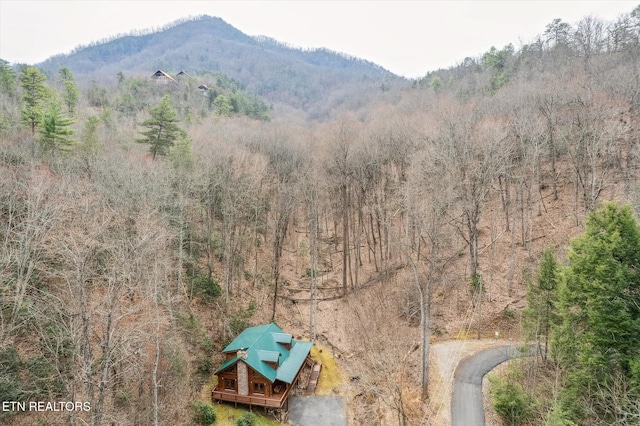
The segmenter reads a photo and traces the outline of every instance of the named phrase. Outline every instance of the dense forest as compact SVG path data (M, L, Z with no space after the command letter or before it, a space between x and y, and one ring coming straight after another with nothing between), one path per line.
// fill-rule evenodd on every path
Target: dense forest
M207 405L212 374L223 359L221 349L248 326L274 321L295 336L312 340L334 355L347 378L331 392L347 399L350 424L440 424L449 408L443 404L449 379L432 359L432 345L453 340L504 338L538 345L541 355L509 365L508 372L492 378L493 403L505 424L640 424L640 281L638 277L640 182L640 6L610 23L590 16L572 25L555 19L529 45L490 47L484 54L406 84L392 75L376 81L335 80L329 96L288 103L217 67L198 66L198 71L158 82L152 62L146 74L120 69L82 82L62 55L43 68L0 61L0 398L4 401L86 401L92 409L57 412L0 412L3 424L202 424L196 414ZM142 45L129 36L79 49L74 54L87 55L99 47L132 43L143 53L163 31L135 36L150 38ZM329 51L310 55L327 67L344 67ZM189 68L167 58L165 72Z

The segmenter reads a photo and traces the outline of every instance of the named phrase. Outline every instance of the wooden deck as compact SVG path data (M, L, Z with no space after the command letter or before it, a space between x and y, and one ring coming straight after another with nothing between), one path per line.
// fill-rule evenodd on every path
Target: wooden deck
M313 395L317 386L317 382L322 368L322 364L314 364L310 375L308 384L306 390L305 395Z
M238 403L242 404L275 408L282 408L287 397L288 391L276 396L268 397L253 395L244 396L229 392L224 392L213 390L211 395L212 401L221 401L232 402L237 405Z

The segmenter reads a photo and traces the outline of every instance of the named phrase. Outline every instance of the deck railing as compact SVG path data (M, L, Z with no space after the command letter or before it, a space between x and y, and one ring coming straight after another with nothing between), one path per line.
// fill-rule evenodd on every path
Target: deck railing
M276 408L282 408L288 394L288 390L279 395L269 397L254 395L243 396L236 393L217 391L219 390L212 390L212 400L224 401L249 405L255 405Z

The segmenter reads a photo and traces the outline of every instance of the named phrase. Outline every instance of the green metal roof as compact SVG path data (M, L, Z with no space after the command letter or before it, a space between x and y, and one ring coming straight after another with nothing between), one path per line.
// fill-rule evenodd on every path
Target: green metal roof
M273 332L271 333L274 339L277 343L281 343L290 344L292 340L292 335L287 333L283 333Z
M247 328L222 351L229 354L241 350L247 351L247 358L242 360L260 374L273 383L276 379L291 384L309 352L313 343L293 340L291 335L282 331L277 325L272 323L263 325ZM236 355L216 370L216 374L236 363L240 359ZM271 367L267 362L278 362L277 370ZM290 350L286 348L284 344L291 344Z
M260 350L257 351L258 356L261 361L270 362L278 362L280 355L280 353L276 351Z
M236 357L233 358L227 361L221 366L220 366L216 372L216 374L219 372L224 370L234 364L239 359Z
M288 358L284 360L278 369L276 378L286 383L292 383L305 360L313 344L312 342L294 341Z
M228 346L223 349L223 353L234 352L243 349L247 349L253 346L261 340L264 340L264 334L268 332L283 332L276 324L269 324L251 327L246 329L231 342ZM260 349L271 349L268 347L261 347L269 342L264 342L260 342Z

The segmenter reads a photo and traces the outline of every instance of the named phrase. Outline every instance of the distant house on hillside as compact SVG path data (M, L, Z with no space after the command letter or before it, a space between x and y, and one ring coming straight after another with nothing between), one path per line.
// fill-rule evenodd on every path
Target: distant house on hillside
M203 95L206 96L207 96L209 88L206 85L202 84L198 87L198 88Z
M182 70L175 76L179 78L184 77L188 77L189 75L185 72Z
M151 77L153 79L159 84L163 84L176 83L175 79L165 72L161 70L157 70Z
M310 357L310 349L314 343L295 340L276 325L271 323L263 325L247 328L223 350L227 360L214 372L218 377L218 385L212 392L212 401L224 401L265 407L282 408L285 404L291 390L295 385L305 365L310 367L314 365Z

